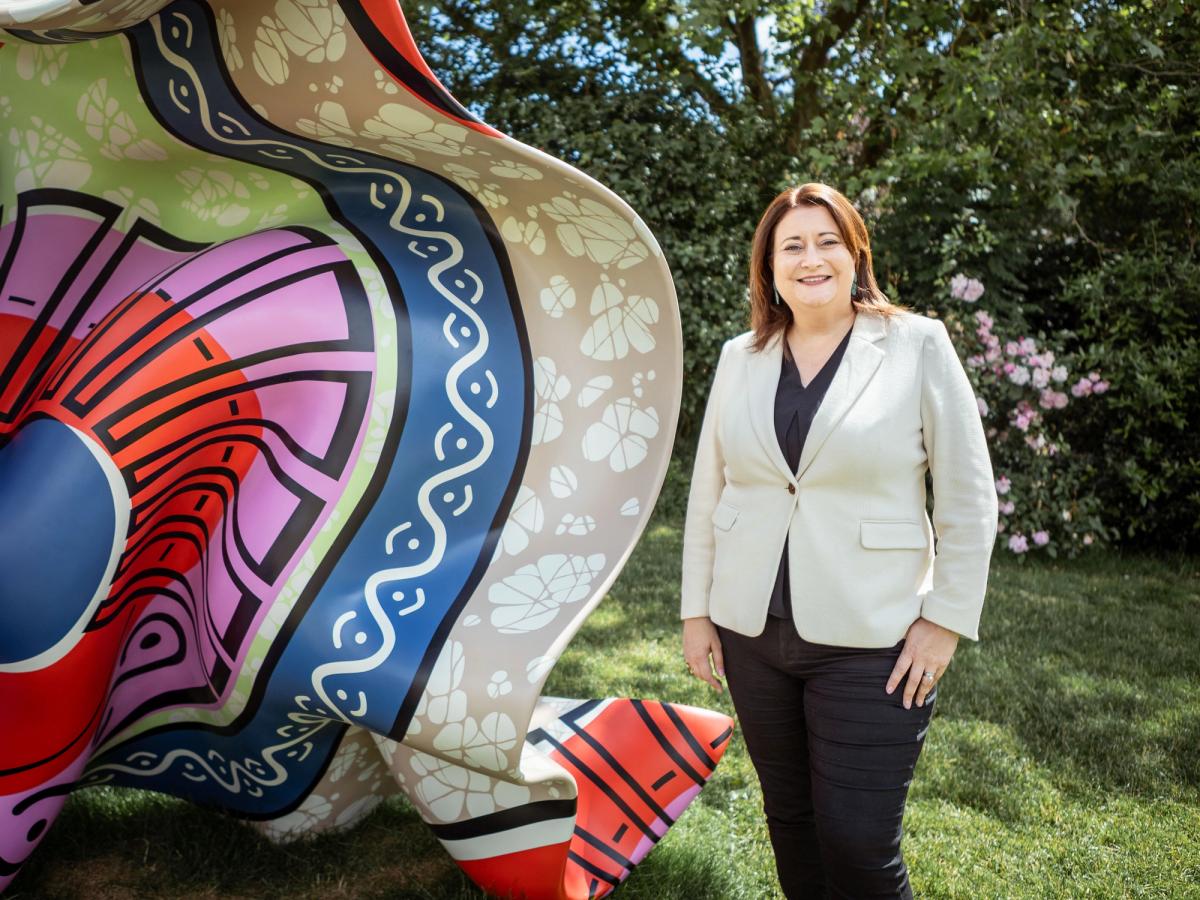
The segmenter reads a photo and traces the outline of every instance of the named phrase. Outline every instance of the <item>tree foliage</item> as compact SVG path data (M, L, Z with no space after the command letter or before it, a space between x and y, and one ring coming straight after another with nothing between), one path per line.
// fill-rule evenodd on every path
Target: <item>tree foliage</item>
M719 343L746 327L745 273L748 238L766 201L784 186L814 179L834 184L855 200L872 230L877 273L893 300L952 319L970 312L947 291L952 276L969 275L985 284L987 308L1006 331L1049 339L1106 375L1113 389L1060 423L1076 464L1085 467L1106 523L1125 538L1159 546L1200 545L1200 340L1196 213L1200 190L1200 8L1179 0L1008 0L1004 2L889 0L799 0L795 2L644 0L514 0L482 10L464 0L421 0L406 6L411 24L430 63L455 94L493 126L578 165L625 196L656 233L666 252L679 290L686 354L680 451L691 452Z

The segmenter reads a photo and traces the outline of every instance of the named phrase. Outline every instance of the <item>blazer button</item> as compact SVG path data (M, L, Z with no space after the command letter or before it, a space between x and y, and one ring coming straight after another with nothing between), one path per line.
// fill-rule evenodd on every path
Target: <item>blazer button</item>
M789 483L787 487L789 493L794 495L796 492L796 488L794 484Z

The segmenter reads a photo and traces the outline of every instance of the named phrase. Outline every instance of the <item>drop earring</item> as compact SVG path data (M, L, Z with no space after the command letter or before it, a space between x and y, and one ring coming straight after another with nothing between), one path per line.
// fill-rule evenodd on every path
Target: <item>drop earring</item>
M774 296L773 300L774 304L778 305L782 303L781 295L778 290L777 286L773 286Z
M852 278L852 282L850 295L852 301L858 300L860 295L857 273L855 273Z

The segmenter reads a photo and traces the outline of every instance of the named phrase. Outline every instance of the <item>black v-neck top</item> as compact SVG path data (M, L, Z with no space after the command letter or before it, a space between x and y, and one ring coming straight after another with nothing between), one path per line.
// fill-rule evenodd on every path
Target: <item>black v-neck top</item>
M853 329L850 329L821 369L806 386L802 383L799 371L785 344L780 376L775 397L774 418L777 439L790 469L795 472L798 468L804 445L814 417L842 360ZM790 618L790 585L788 565L788 549L786 539L769 607L769 614L781 618Z

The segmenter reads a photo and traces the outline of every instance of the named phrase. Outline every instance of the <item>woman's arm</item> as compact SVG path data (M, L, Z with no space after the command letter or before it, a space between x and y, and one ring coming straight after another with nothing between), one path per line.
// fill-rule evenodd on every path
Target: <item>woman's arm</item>
M941 678L956 649L960 635L976 640L991 553L995 538L998 509L990 459L976 399L944 325L935 320L932 333L925 336L922 351L922 433L934 490L933 522L937 538L932 590L923 597L921 616L908 628L903 648L884 690L890 694L904 681L903 706L923 705L927 695Z
M992 467L975 395L943 323L935 321L935 328L924 340L921 408L923 437L933 484L934 500L933 523L937 538L932 589L923 599L921 617L973 640L978 640L978 625L986 589L989 564L996 534L998 510Z
M688 500L683 539L681 591L681 619L707 617L713 569L715 543L712 516L724 486L724 456L720 445L718 423L723 371L731 342L726 342L722 350L708 399L696 452Z
M731 343L727 341L723 347L707 402L695 459L690 487L683 541L681 591L681 616L683 620L683 653L690 673L708 682L719 692L723 690L719 679L724 677L721 643L715 627L708 617L709 597L712 579L715 541L711 517L724 487L724 457L720 443L718 421L721 402L722 376Z

